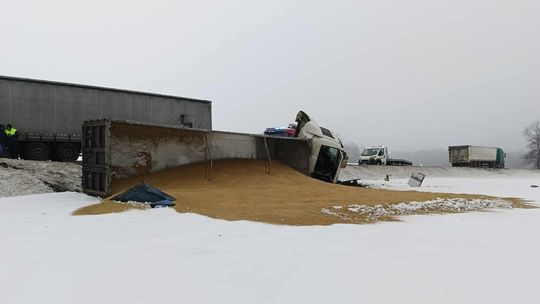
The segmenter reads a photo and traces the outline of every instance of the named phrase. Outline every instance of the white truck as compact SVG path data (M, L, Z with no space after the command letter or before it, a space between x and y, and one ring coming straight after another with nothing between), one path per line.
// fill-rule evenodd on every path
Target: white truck
M367 165L369 164L374 165L382 165L403 166L410 166L413 164L410 161L401 159L395 159L389 158L388 150L386 146L373 146L367 148L363 150L360 156L358 163L360 165L364 164Z

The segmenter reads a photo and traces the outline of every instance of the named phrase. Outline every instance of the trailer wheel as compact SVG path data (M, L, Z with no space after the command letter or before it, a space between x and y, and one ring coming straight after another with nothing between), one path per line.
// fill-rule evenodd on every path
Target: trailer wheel
M78 146L74 144L70 143L62 143L57 146L55 150L56 157L58 161L63 162L72 162L77 160L79 156L80 150Z
M27 144L26 144L24 148L24 153L25 157L31 160L49 160L50 148L48 144L41 142L31 142Z

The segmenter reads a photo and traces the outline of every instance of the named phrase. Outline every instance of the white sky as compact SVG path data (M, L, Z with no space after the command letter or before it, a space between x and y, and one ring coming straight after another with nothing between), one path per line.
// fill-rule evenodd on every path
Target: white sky
M258 133L271 126L285 126L293 120L298 109L306 111L322 125L340 134L343 139L363 145L386 144L394 150L413 150L445 147L456 144L501 146L510 150L520 149L525 145L520 131L532 121L540 118L540 1L514 0L438 0L276 1L66 1L0 1L0 75L6 75L114 87L213 100L214 129Z

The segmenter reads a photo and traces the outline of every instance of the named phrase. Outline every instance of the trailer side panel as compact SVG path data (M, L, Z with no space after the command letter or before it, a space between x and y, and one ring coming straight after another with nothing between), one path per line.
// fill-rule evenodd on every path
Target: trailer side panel
M83 191L91 195L108 196L112 194L112 185L115 180L155 173L164 170L187 164L205 162L209 164L214 160L225 159L243 159L280 160L304 174L309 174L309 160L311 147L308 141L289 138L280 138L257 135L182 128L129 121L102 121L88 121L83 124L84 133L83 148Z
M469 149L469 160L472 161L488 161L492 162L496 161L497 155L497 148L485 147L474 146L470 146Z
M183 125L201 129L211 129L211 105L209 101L139 92L52 82L0 76L0 122L4 124L11 123L19 129L20 133L67 134L81 134L81 125L84 120L109 119L124 119L172 125Z

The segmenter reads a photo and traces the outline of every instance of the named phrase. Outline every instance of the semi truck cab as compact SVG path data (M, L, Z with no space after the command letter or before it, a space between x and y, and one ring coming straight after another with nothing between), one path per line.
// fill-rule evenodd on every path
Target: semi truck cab
M321 127L303 111L299 111L296 118L297 125L294 137L301 139L306 139L311 141L312 150L309 162L309 171L311 176L318 179L329 182L336 183L341 169L346 167L348 157L340 140L330 130Z

